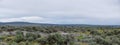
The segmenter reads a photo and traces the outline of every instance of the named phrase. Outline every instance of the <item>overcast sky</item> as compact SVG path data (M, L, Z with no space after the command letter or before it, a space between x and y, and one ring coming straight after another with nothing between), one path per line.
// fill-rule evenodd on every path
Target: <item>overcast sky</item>
M118 0L0 0L0 22L13 22L17 21L21 22L22 21L27 22L42 23L46 23L63 24L97 24L101 25L99 24L105 25L103 24L110 25L120 25L120 1Z

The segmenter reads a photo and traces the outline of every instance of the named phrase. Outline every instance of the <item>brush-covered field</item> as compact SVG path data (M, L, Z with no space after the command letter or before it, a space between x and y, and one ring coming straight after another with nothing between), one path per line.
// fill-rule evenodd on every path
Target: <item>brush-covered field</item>
M62 25L60 26L0 26L0 45L120 45L120 27L108 26L66 26Z

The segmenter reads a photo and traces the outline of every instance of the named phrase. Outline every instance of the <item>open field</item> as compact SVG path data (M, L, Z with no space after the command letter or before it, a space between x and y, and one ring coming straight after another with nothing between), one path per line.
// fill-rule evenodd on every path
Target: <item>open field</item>
M59 26L61 25L57 26L58 25L52 26L52 25L50 26L0 26L0 45L120 45L120 27L116 26L117 27L113 26L73 26L63 25Z

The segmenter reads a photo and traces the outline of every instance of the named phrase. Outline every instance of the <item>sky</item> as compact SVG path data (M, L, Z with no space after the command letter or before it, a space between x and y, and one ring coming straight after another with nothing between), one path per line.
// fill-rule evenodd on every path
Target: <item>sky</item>
M27 22L40 23L44 23L61 24L87 24L104 25L120 25L120 1L118 0L0 0L0 22Z

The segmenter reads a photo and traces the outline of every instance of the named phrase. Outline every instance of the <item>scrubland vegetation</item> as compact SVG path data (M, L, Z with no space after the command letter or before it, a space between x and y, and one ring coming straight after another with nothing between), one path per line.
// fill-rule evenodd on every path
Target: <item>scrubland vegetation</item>
M58 26L0 26L0 45L120 45L120 27L108 26L68 26L60 25Z

